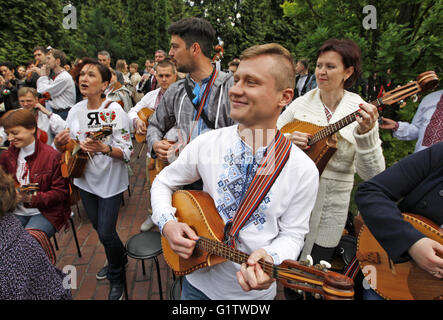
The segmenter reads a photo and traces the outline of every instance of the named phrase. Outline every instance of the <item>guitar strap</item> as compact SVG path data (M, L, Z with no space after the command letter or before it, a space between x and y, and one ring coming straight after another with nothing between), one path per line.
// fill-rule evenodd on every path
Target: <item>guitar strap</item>
M266 152L265 156L260 163L251 183L233 219L227 222L224 232L225 243L231 247L235 248L239 233L241 229L262 202L284 167L289 157L292 143L278 130L277 133L273 141Z
M206 114L203 110L210 92L212 86L216 79L219 71L214 68L209 81L206 86L204 93L198 105L193 103L193 100L195 96L192 91L186 79L185 78L184 84L187 94L187 95L197 112L196 118L194 120L194 124L189 135L188 144L191 138L192 133L196 124L201 117L202 119L208 127L208 128L213 129L215 128L215 124L209 120Z

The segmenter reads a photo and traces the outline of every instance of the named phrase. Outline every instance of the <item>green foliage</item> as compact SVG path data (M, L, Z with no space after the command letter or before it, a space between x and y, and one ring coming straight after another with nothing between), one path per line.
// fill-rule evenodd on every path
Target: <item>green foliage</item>
M85 56L95 57L98 51L105 50L110 52L114 62L120 58L143 65L146 58L152 57L157 49L168 51L169 45L168 25L184 17L197 16L207 19L214 27L224 46L223 68L227 68L227 63L249 46L262 43L277 42L289 49L295 58L307 58L313 72L317 50L324 41L330 38L350 38L357 42L362 52L363 77L367 78L374 72L386 78L386 70L391 69L392 82L396 85L403 85L424 71L433 70L441 76L443 72L443 0L395 0L391 1L369 0L213 0L68 0L12 1L0 0L1 9L0 16L0 61L10 60L20 64L32 59L32 48L37 45L57 47L65 51L71 60ZM390 131L380 130L387 167L414 151L415 141L401 141L393 138ZM382 114L395 120L411 121L418 105L409 99L405 107L400 109L398 105L385 108ZM77 9L78 30L65 30L62 25L64 16L62 9L69 2ZM377 11L376 29L365 30L362 23L367 15L362 9L369 4L374 5ZM355 204L351 203L351 210L355 210ZM357 175L356 184L361 180Z
M227 69L227 63L249 46L262 43L277 42L289 49L295 58L307 58L313 72L317 50L324 41L330 38L350 38L357 42L362 52L363 77L367 78L374 72L386 78L386 70L391 69L392 82L398 86L415 79L417 75L427 70L435 70L439 75L443 74L443 0L395 0L391 1L343 0L172 0L76 0L10 1L0 0L2 7L0 14L1 34L0 61L9 60L22 63L32 59L32 48L37 45L50 45L64 50L72 60L78 57L89 56L95 57L99 50L110 51L114 61L121 58L143 65L146 58L152 57L157 49L169 50L168 25L184 17L195 16L206 18L213 26L224 45L224 55L222 66ZM413 151L415 142L398 141L392 137L391 132L380 130L386 161L389 166ZM384 109L382 114L395 120L411 121L418 104L407 100L406 108L391 106ZM61 8L69 2L77 8L78 30L64 30L62 24L64 16ZM362 8L371 3L376 7L376 29L365 30L362 23L367 15Z
M12 61L18 64L22 64L32 59L32 50L35 46L40 45L58 47L66 33L62 26L63 16L62 7L59 0L31 1L18 0L16 1L10 1L0 0L0 6L2 9L0 12L0 28L2 31L0 34L0 42L2 45L0 48L0 61Z
M330 38L350 38L358 43L362 52L363 74L366 79L374 72L386 78L386 70L391 69L392 82L396 85L402 85L415 78L421 73L428 70L435 70L437 74L442 72L443 38L443 1L435 1L401 0L386 2L376 1L372 2L377 10L377 20L376 29L365 30L362 23L365 16L362 9L371 2L361 0L355 1L333 0L312 0L308 1L285 1L282 6L284 15L299 25L301 31L305 36L291 48L295 55L307 57L314 63L316 56L316 50L322 42ZM400 141L392 137L391 131L380 130L387 167L414 151L415 141ZM406 106L400 110L398 106L385 107L383 114L395 120L411 121L419 104L407 100Z
M146 58L153 58L155 51L159 49L168 51L169 43L169 36L166 30L170 24L169 14L173 12L169 1L165 0L152 0L146 1L128 0L128 20L130 45L131 49L129 59L143 65Z

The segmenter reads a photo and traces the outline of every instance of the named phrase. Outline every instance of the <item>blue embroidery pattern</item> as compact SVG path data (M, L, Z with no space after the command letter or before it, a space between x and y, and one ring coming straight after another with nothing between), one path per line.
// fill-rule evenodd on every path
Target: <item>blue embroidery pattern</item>
M229 149L223 163L224 172L219 178L217 190L219 196L216 201L216 206L218 211L225 221L232 219L239 206L241 201L257 170L258 164L263 157L264 150L258 152L255 158L250 149L244 145L243 141L239 140L233 147ZM270 202L270 192L243 227L242 230L246 228L250 225L254 225L259 230L263 230L263 225L266 221L266 214L264 213Z

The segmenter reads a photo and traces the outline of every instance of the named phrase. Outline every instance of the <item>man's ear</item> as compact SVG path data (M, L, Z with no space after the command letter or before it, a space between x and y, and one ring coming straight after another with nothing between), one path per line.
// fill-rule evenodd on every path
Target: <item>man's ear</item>
M201 48L198 42L194 42L191 46L191 52L193 56L197 56L201 51Z
M285 88L281 93L281 97L279 102L279 106L283 107L291 103L294 95L294 89L290 88Z

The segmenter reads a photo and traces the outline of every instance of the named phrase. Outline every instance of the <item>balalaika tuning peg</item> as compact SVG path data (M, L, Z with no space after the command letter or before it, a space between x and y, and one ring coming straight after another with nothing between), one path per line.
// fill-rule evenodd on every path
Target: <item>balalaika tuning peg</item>
M313 258L309 255L307 255L306 260L300 261L300 265L301 264L305 266L309 267L313 266Z
M321 265L327 269L330 269L332 267L330 263L324 260L322 260L320 261L320 265Z

